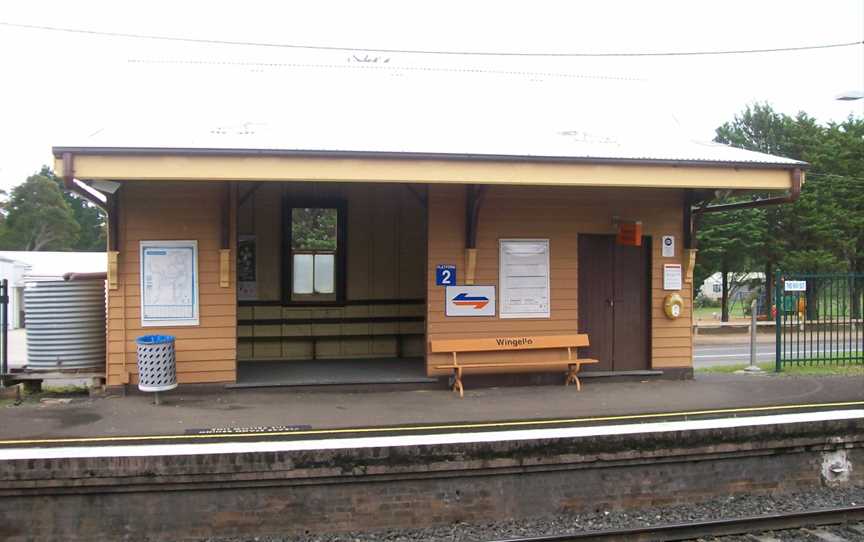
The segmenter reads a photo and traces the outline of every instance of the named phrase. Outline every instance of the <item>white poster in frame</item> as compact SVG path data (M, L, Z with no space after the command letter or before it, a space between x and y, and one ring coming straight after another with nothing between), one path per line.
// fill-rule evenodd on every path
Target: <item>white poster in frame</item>
M548 239L500 239L499 244L499 318L547 318L551 317L550 286L550 244Z
M199 326L198 244L196 240L140 241L141 327Z

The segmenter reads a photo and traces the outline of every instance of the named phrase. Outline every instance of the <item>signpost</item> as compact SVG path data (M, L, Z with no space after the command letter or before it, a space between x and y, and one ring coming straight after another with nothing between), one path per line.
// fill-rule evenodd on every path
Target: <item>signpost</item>
M784 280L784 290L787 292L805 292L807 288L807 280Z

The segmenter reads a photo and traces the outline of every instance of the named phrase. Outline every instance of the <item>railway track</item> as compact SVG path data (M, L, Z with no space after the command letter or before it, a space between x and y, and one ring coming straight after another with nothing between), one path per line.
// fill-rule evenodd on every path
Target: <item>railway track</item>
M743 518L706 521L702 522L607 530L561 535L555 535L498 540L494 542L568 542L655 541L674 541L700 539L723 536L753 534L768 531L795 530L810 527L837 525L864 521L864 506L847 507L783 514L776 514ZM864 530L859 537L851 540L864 540Z

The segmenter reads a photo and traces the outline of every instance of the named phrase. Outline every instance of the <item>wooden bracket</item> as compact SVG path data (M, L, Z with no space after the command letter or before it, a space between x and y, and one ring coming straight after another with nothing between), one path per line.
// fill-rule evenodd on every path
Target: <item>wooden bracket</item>
M466 235L465 239L466 247L466 264L465 285L471 285L475 284L477 254L476 246L479 217L479 212L483 196L486 190L485 186L466 185Z
M428 209L428 189L426 193L420 193L414 185L410 184L406 184L404 185L407 189L417 200L424 209Z
M694 271L695 267L696 257L698 249L684 249L683 267L682 271L683 273L684 281L689 284L692 284Z
M465 251L465 257L466 269L464 283L467 285L474 285L476 276L477 248L467 248Z
M118 264L119 252L115 250L107 251L107 282L109 290L117 290L119 286L118 283Z
M237 208L242 207L247 200L254 195L254 194L263 183L264 182L255 182L247 191L240 196L238 201Z
M220 249L219 254L220 258L219 279L219 286L222 288L226 288L230 287L230 273L231 251L230 249Z

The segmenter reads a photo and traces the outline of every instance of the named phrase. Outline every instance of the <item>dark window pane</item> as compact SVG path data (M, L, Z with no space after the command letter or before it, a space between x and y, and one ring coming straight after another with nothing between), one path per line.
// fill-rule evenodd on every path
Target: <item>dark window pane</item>
M291 213L292 219L292 250L336 251L337 247L337 210L333 208L294 208Z

